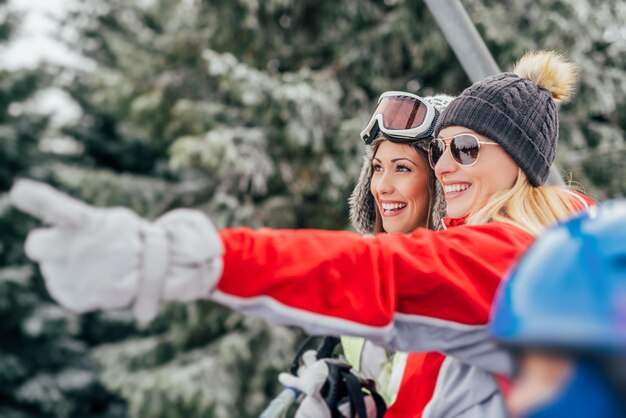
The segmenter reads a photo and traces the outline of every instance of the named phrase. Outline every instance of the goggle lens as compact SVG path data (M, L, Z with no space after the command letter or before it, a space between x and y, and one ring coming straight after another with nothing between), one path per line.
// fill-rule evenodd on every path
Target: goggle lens
M386 97L381 100L374 113L374 116L381 115L384 128L392 130L402 130L415 128L423 124L426 116L427 110L426 106L420 101L414 98L405 96L396 96L394 97Z

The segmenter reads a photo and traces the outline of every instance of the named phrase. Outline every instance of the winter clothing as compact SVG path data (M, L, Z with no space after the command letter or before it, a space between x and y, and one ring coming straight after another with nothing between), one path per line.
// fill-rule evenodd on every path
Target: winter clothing
M342 343L347 360L367 377L377 381L379 391L390 407L390 415L395 416L400 416L406 411L411 411L412 401L418 394L414 393L422 383L423 370L431 361L435 364L443 364L443 362L454 368L472 370L471 379L483 380L484 376L477 371L458 363L454 358L435 352L428 353L422 352L403 353L399 352L389 356L383 348L363 339L354 337L342 337ZM572 198L576 207L584 207L589 203L578 194L572 192ZM475 398L476 406L469 401L465 405L483 413L483 405L477 405L484 401L479 398ZM451 394L439 392L438 399L450 399ZM496 404L491 406L498 412L498 405L502 406L498 396ZM448 224L459 224L458 219L455 223L448 219ZM464 396L459 391L457 396ZM461 390L458 386L454 391ZM397 405L391 405L397 400ZM500 385L505 382L499 380ZM488 383L493 379L487 379ZM479 384L477 381L471 384Z
M344 356L349 364L366 378L373 380L376 384L377 391L381 394L387 405L391 405L395 399L399 388L400 380L404 371L404 363L406 359L406 353L389 353L383 348L369 341L359 337L341 336L341 343ZM392 371L397 371L393 377Z
M52 225L52 227L36 229L29 234L25 245L26 255L40 263L49 293L61 304L72 311L81 313L98 309L117 309L132 306L137 320L148 321L156 317L160 300L185 302L195 300L209 293L220 276L222 268L222 245L211 221L200 211L185 209L171 211L154 222L149 222L127 208L95 208L68 196L46 184L30 180L19 180L11 191L10 198L16 207Z
M434 353L414 357L409 381L402 383L398 398L388 412L387 417L458 416L469 407L477 408L469 416L483 417L500 416L503 406L498 384L491 373L510 373L511 365L507 356L486 337L486 328L492 299L501 277L533 240L531 235L511 225L499 223L465 225L442 231L432 231L420 228L409 235L381 234L368 239L348 232L247 230L222 230L221 235L225 247L224 273L212 298L236 309L262 317L275 323L297 325L314 334L350 334L364 337L394 350L427 352L438 351L451 356ZM412 393L402 394L403 388L409 388ZM498 415L488 415L492 409L498 411Z
M450 357L429 353L414 360L419 361L410 377L420 384L402 385L414 391L407 397L401 393L387 416L478 417L501 416L502 401L497 381L491 373L510 373L512 368L508 355L488 339L486 325L493 296L502 276L534 239L530 234L512 225L496 222L478 225L459 225L440 232L419 228L409 235L385 234L367 238L350 232L229 229L216 233L207 218L196 211L174 212L162 221L179 227L171 229L159 222L151 223L136 216L122 216L119 208L91 208L68 197L27 185L11 192L11 199L19 207L36 215L46 212L57 214L50 229L32 232L27 243L27 254L39 261L50 294L68 308L77 311L135 306L145 297L155 303L160 299L188 300L208 298L275 323L298 325L313 334L349 334L364 337L394 350L444 353ZM162 283L155 293L145 282ZM159 260L156 271L145 260ZM34 249L50 248L48 257ZM155 230L162 239L154 240Z
M225 250L223 274L211 298L226 305L275 323L302 326L308 333L329 335L348 334L365 337L382 346L399 351L439 352L412 357L408 381L402 384L396 401L387 412L387 417L455 417L501 417L504 409L499 381L493 374L509 374L513 369L508 355L488 339L486 326L494 293L504 274L534 240L530 234L512 225L494 222L480 225L461 225L437 232L419 228L410 234L379 234L373 237L363 237L350 232L269 230L229 229L220 231Z
M436 137L443 128L454 126L463 126L485 136L501 145L523 171L534 186L543 185L548 177L550 167L555 157L559 128L555 99L565 100L572 94L575 77L571 64L563 63L561 57L555 54L545 53L525 56L512 73L504 73L489 77L465 89L442 113L435 130Z
M354 228L359 232L364 234L373 232L376 217L375 212L375 201L370 190L372 171L372 161L376 147L377 141L372 144L366 146L362 167L358 182L353 191L349 199L350 213L350 220ZM445 213L445 201L443 197L443 192L440 183L433 178L432 184L429 185L430 189L434 191L431 204L428 229L441 229L442 226L441 221ZM453 100L452 96L444 95L439 95L423 97L424 101L429 103L435 107L440 112ZM416 141L410 144L427 153L428 151L429 138Z

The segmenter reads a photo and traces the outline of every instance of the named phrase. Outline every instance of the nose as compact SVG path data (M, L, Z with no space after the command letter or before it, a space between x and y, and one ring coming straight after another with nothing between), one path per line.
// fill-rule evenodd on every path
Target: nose
M447 146L444 152L441 156L434 168L435 173L436 177L440 179L447 174L454 172L458 169L458 164L451 155L450 146Z
M374 186L378 194L389 194L394 191L394 187L393 182L391 176L388 172L384 172L379 175L374 181L374 177L371 181L375 182Z

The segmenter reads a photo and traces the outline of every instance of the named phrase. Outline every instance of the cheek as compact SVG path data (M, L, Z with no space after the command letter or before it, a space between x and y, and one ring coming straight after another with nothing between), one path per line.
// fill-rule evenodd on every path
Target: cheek
M428 180L427 175L418 177L413 181L406 187L407 193L407 197L416 204L418 210L422 209L426 210L429 202L430 194L428 187Z
M506 188L512 187L517 179L520 170L518 165L513 160L502 148L498 147L494 151L498 152L498 157L493 159L495 167L494 166L495 173L499 173L495 177L499 179L500 185Z
M493 172L485 176L485 182L488 186L487 188L490 193L493 193L497 191L506 190L512 188L516 181L518 173L515 169L513 172L498 172L498 175L494 175Z
M520 170L518 166L514 164L509 164L504 168L500 171L500 175L494 177L499 178L500 186L503 188L512 188L516 181L519 175Z
M519 169L517 165L511 160L495 159L477 167L477 173L480 177L481 181L484 185L486 190L491 193L501 190L510 189L515 183L518 177Z

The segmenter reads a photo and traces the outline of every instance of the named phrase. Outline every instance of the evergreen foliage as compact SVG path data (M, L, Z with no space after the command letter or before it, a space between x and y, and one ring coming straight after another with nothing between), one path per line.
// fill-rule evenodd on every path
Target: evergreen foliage
M17 175L27 175L44 179L98 206L125 205L152 219L175 207L193 207L206 211L219 226L346 229L347 225L347 197L358 177L363 149L358 136L378 95L387 89L408 90L425 96L436 92L459 93L469 82L422 0L341 0L337 1L287 0L76 0L60 36L95 65L93 70L59 69L55 83L65 89L84 111L80 119L62 128L71 153L42 152L47 117L25 113L22 104L47 82L43 71L0 71L0 323L0 416L15 417L251 417L256 415L279 390L275 375L288 364L302 335L296 330L270 326L207 302L164 306L158 319L147 325L136 324L128 311L74 316L55 305L47 295L36 267L28 263L21 249L26 233L36 223L8 207L6 192ZM561 145L557 162L597 198L621 196L626 192L623 160L626 122L626 8L620 1L546 0L467 0L463 2L498 63L506 70L528 49L560 49L582 68L578 98L561 109ZM16 19L5 12L0 23L0 42L9 41Z
M47 72L40 68L24 70L0 69L0 234L1 238L0 247L0 417L12 418L53 416L58 417L98 416L100 412L114 409L116 402L99 381L95 363L88 355L88 347L80 337L80 318L67 312L52 302L43 287L41 279L24 255L22 249L27 231L36 226L33 220L10 207L7 194L16 176L36 173L47 158L40 150L38 144L48 124L48 116L29 111L28 101L41 89L48 85L50 78ZM2 0L0 4L0 41L4 44L10 41L19 25L19 16ZM124 413L123 402L118 401L120 413Z

